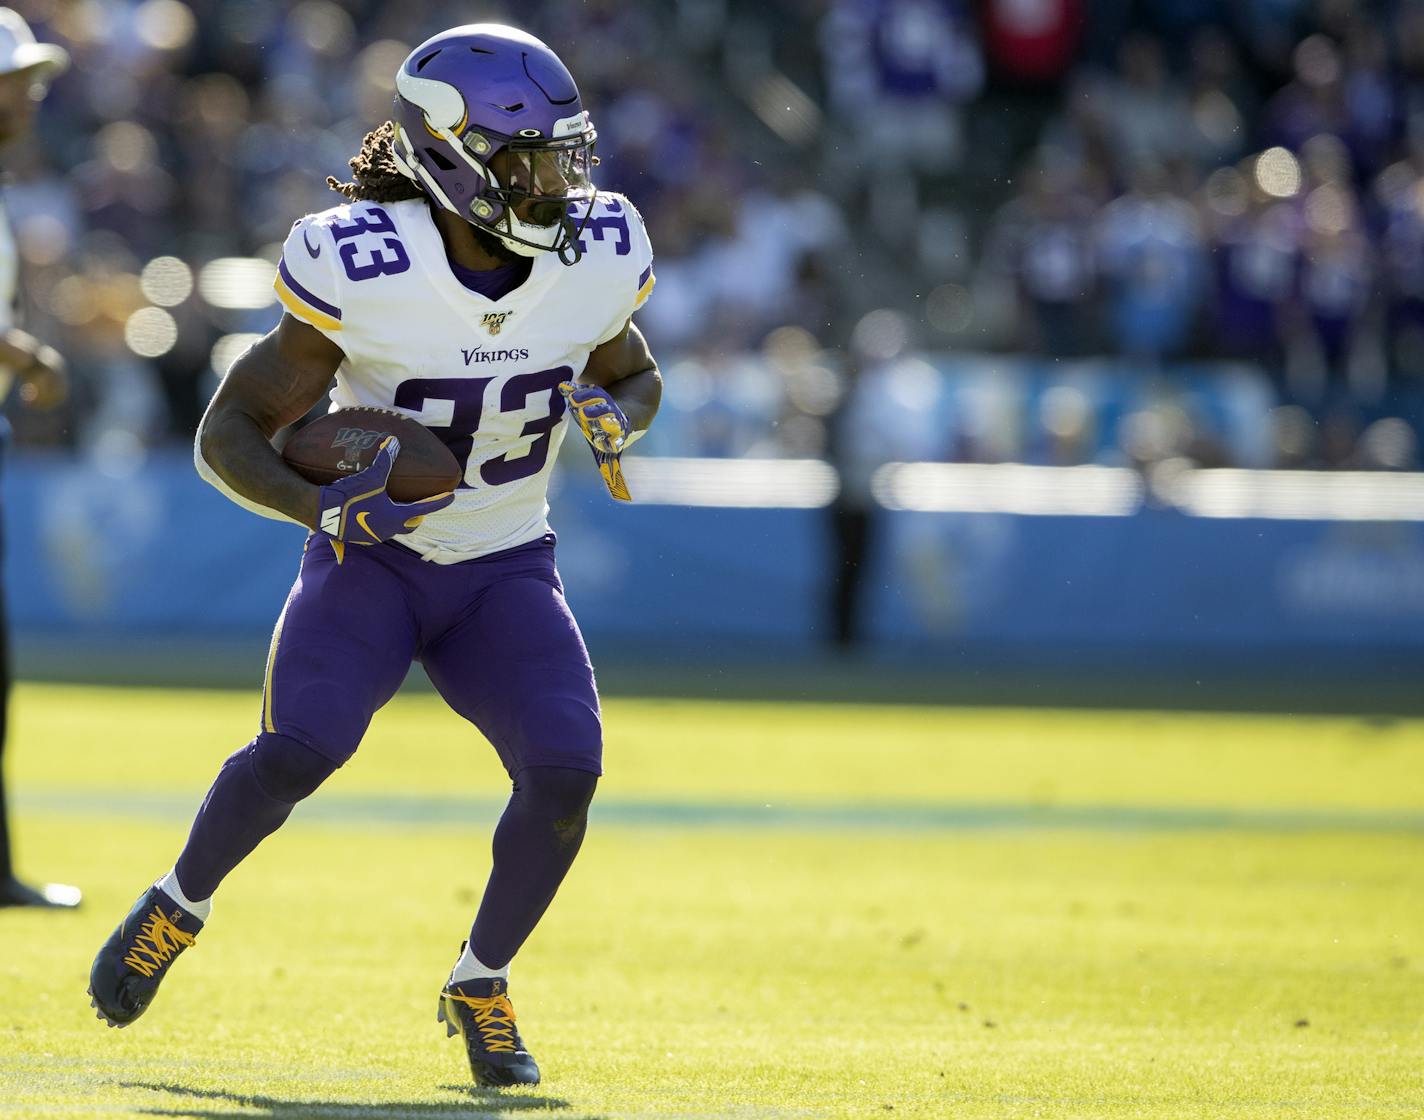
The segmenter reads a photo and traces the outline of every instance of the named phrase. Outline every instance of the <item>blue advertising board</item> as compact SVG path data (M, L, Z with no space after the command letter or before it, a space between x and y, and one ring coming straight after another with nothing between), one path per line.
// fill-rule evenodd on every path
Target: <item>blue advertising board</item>
M1070 660L1088 653L1129 664L1139 657L1218 651L1235 657L1424 660L1424 521L1358 522L1209 518L1152 508L1116 517L877 511L865 586L865 626L872 646L912 648L926 656L992 653ZM296 571L304 529L246 514L201 482L184 454L172 453L108 472L60 456L15 456L4 485L8 591L12 624L22 635L200 639L252 637L270 630ZM731 648L814 649L824 640L831 559L828 510L614 505L590 476L565 470L551 502L568 596L589 636L604 649L624 643L704 655Z

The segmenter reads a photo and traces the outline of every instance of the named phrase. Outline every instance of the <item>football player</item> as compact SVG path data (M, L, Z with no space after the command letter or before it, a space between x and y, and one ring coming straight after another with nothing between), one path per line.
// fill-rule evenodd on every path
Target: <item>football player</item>
M546 44L513 28L482 23L453 29L420 44L397 72L394 119L366 136L350 183L328 182L347 203L297 221L286 241L274 283L286 313L227 373L198 430L195 463L204 477L244 507L309 526L300 573L273 631L258 736L224 762L174 867L143 893L93 961L89 988L100 1017L119 1027L142 1015L177 956L195 942L221 880L354 752L373 714L393 695L417 658L444 699L492 742L514 785L493 836L493 868L473 925L438 999L438 1017L463 1038L473 1077L485 1085L536 1084L540 1074L518 1031L507 988L510 962L547 908L579 849L601 765L600 704L584 643L562 594L544 495L570 416L600 456L614 456L651 423L661 396L661 376L632 317L653 287L651 249L639 215L627 198L596 192L591 179L595 133L571 75ZM330 485L316 486L287 467L269 440L322 398L334 376L333 406L378 406L408 414L437 432L465 469L456 492L405 505L390 500L383 487L400 448L389 440L370 468Z
M14 324L19 278L19 256L15 239L0 203L0 401L17 382L20 401L30 407L51 408L63 402L67 391L66 363L57 351ZM51 43L38 43L25 20L10 8L0 8L0 146L20 139L30 131L38 102L43 98L53 77L68 67L69 55L63 48ZM0 907L14 906L71 909L80 904L80 892L72 886L51 883L33 886L15 878L10 846L3 773L0 769ZM0 757L4 752L7 702L11 684L8 635L0 602ZM9 428L0 434L2 443Z

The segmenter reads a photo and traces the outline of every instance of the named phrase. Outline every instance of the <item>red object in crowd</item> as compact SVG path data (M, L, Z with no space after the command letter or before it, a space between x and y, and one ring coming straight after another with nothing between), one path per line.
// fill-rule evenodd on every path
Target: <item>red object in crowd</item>
M1084 6L1082 0L982 0L981 17L985 52L995 72L1010 79L1033 83L1057 81L1066 72L1076 52L1084 24Z

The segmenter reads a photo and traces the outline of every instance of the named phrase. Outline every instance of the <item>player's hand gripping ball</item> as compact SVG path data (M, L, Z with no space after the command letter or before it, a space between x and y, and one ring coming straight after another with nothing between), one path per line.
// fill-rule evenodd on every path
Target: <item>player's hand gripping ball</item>
M393 501L386 489L401 443L396 436L387 436L382 442L371 465L360 471L321 488L319 527L322 532L338 541L371 546L416 528L424 517L450 505L454 499L453 492L442 493L422 500L405 503Z
M559 386L577 425L594 450L606 455L616 455L622 451L631 433L631 428L626 416L605 389L594 386L563 382Z

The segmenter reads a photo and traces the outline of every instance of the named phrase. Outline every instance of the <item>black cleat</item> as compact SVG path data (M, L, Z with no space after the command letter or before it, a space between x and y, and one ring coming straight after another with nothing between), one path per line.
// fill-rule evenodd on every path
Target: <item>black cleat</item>
M448 984L441 994L437 1020L446 1024L448 1037L459 1033L463 1038L472 1074L479 1085L490 1087L504 1087L514 1085L537 1085L541 1079L537 1064L522 1042L515 1024L515 1014L507 995L507 981L502 978L470 980Z
M82 901L82 894L78 888L63 884L42 884L37 887L30 886L14 878L0 879L0 908L11 907L22 907L48 909L76 909Z
M110 1027L123 1027L134 1021L147 1009L173 960L194 941L204 922L183 909L155 885L145 892L99 951L92 965L88 993L98 1018L104 1019Z

